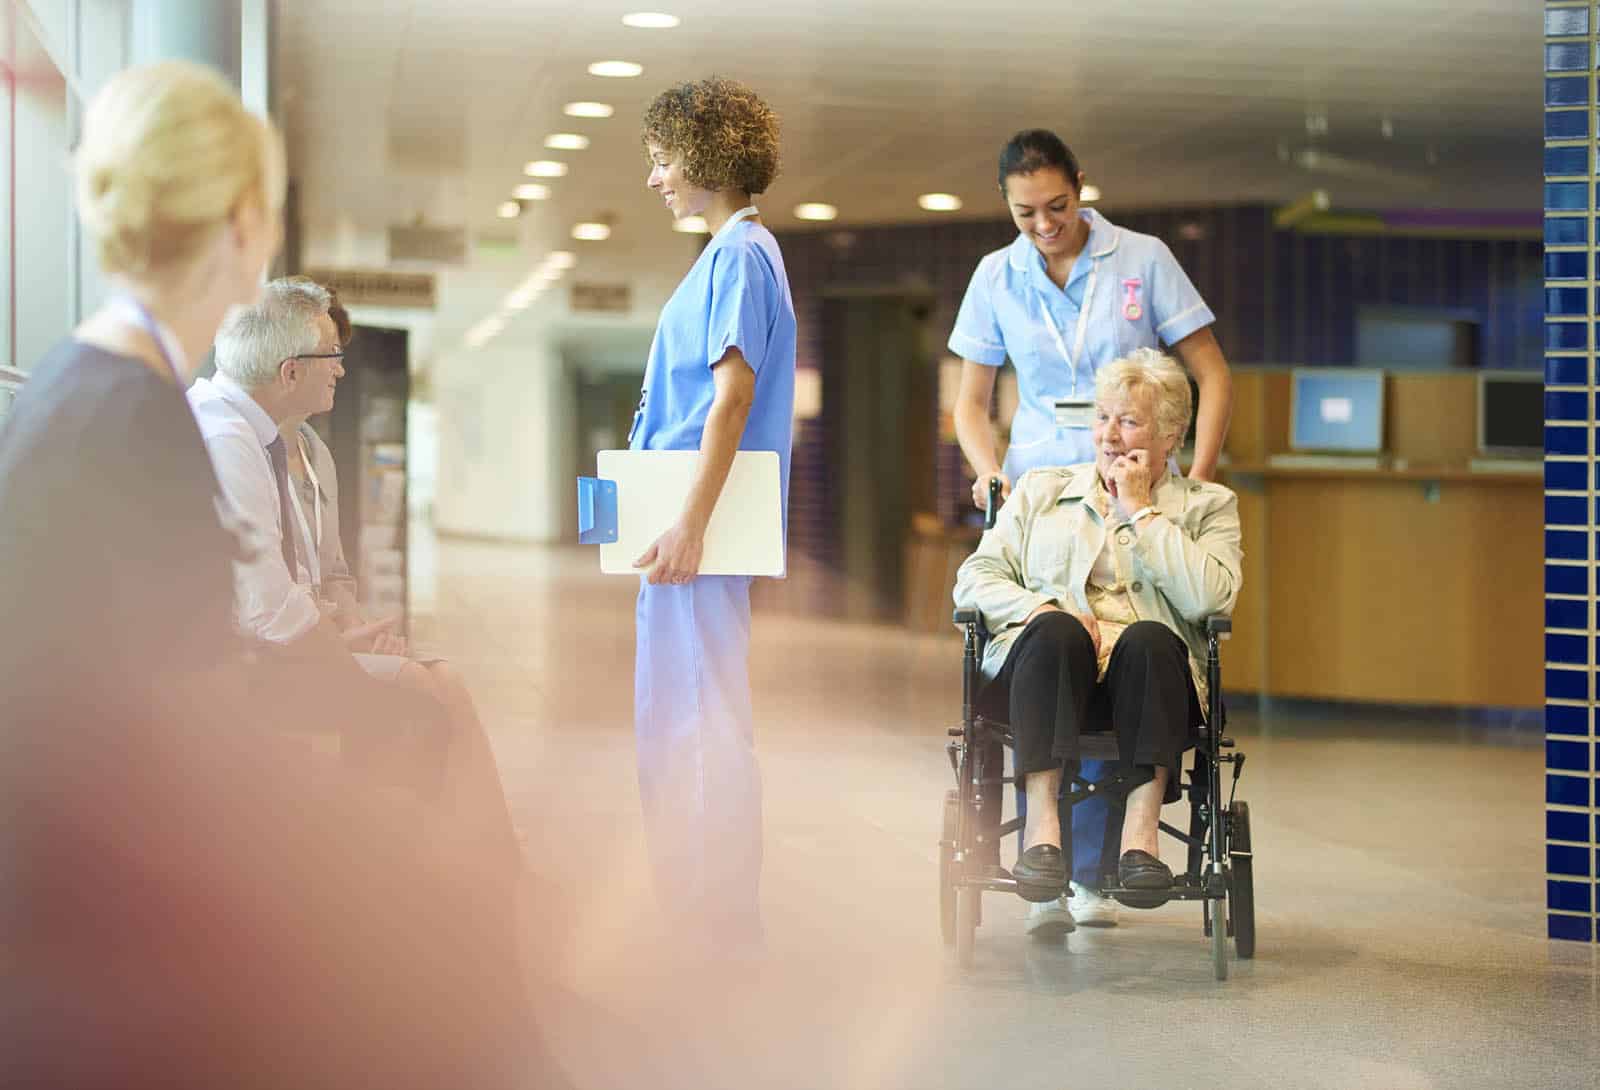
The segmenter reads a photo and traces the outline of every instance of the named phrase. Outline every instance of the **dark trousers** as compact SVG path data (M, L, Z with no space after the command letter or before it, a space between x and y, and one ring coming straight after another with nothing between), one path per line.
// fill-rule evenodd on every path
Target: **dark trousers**
M988 714L1005 716L1013 733L1017 775L1077 766L1080 733L1112 730L1118 735L1119 769L1166 767L1172 772L1167 793L1169 802L1177 798L1178 766L1202 714L1189 667L1187 647L1178 635L1159 622L1141 621L1129 627L1116 642L1104 681L1098 681L1094 645L1085 628L1074 616L1050 611L1034 619L1014 643L998 677L984 689L979 706ZM1103 858L1114 859L1120 834L1121 805L1109 807ZM1062 806L1063 845L1072 843L1070 807ZM998 822L999 794L990 805Z

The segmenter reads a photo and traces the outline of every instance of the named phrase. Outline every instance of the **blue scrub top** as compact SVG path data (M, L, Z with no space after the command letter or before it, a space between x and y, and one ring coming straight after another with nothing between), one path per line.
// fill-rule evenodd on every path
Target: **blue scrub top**
M631 429L629 447L634 450L699 450L715 391L712 370L730 347L737 347L756 375L754 398L739 449L777 451L786 514L792 437L796 346L796 318L784 264L776 239L765 226L742 220L730 222L705 247L662 311L648 360L640 406Z
M1027 235L982 258L971 280L947 346L955 355L985 366L1000 367L1009 356L1017 372L1019 399L1003 470L1013 482L1027 469L1090 462L1094 455L1089 428L1057 428L1053 402L1059 398L1093 399L1095 371L1134 349L1172 345L1216 320L1166 245L1155 237L1119 228L1091 208L1079 213L1090 225L1089 239L1074 265L1064 290L1049 280L1044 260ZM1040 310L1047 306L1069 354L1074 350L1081 309L1088 307L1081 357L1070 367Z

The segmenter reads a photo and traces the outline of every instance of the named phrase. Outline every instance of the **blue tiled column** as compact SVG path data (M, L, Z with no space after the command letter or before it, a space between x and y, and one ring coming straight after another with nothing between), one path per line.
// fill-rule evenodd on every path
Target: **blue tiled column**
M1545 6L1545 400L1546 846L1548 934L1554 939L1596 942L1597 879L1600 866L1600 815L1596 811L1600 748L1596 725L1597 646L1595 502L1597 497L1596 362L1600 307L1595 271L1597 198L1595 85L1597 13L1590 3L1555 0Z

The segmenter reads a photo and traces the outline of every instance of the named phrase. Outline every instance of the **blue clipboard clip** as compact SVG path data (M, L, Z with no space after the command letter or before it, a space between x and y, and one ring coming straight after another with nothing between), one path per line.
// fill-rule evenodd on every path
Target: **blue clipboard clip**
M617 485L615 481L601 478L578 477L577 482L579 543L584 544L615 543L618 539Z

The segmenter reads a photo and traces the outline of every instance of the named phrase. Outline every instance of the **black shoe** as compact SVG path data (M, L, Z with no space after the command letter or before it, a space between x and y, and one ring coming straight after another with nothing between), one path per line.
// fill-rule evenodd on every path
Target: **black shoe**
M1160 891L1171 889L1174 884L1174 877L1170 868L1156 857L1144 851L1135 849L1123 853L1118 862L1118 877L1120 885L1126 889Z
M1035 903L1043 903L1059 898L1065 889L1067 878L1063 854L1058 846L1047 844L1039 844L1028 849L1022 853L1013 869L1012 873L1017 882L1018 892L1023 899Z

